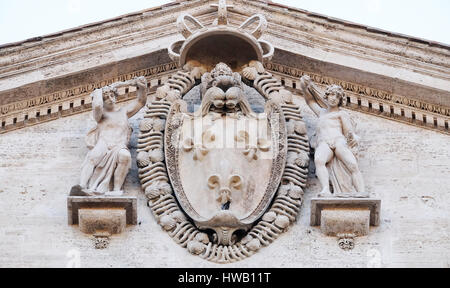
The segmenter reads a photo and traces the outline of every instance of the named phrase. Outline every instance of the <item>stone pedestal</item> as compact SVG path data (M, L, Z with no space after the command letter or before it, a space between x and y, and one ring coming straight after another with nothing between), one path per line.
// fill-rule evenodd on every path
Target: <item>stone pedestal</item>
M87 208L88 209L82 208L84 209L79 209L78 215L78 219L79 227L81 231L87 234L95 234L99 233L106 232L110 234L120 234L125 230L126 226L126 210L123 208L109 208L105 209Z
M98 214L102 219L104 215L108 215L106 211L110 210L112 214L117 213L117 209L121 209L125 210L126 224L131 225L137 225L137 197L121 196L116 196L112 197L104 196L94 196L90 197L86 196L69 196L67 201L68 209L68 224L71 225L79 224L79 211L82 209L90 209L89 214L93 215ZM92 212L92 210L99 210L96 212Z
M341 234L352 234L356 236L363 236L368 235L369 231L370 221L370 209L342 209L329 208L322 210L321 215L321 225L320 225L322 232L328 236L337 236Z
M68 209L68 221L69 225L74 225L78 224L81 231L87 234L93 235L94 239L94 245L96 249L106 249L109 243L109 236L113 234L119 234L123 232L127 225L137 225L137 198L125 196L100 196L96 197L82 196L69 196L67 201Z
M380 212L381 200L365 198L314 198L311 203L311 226L320 226L323 233L328 236L339 237L339 246L344 249L348 250L354 248L353 237L369 235L369 226L378 226L380 221Z

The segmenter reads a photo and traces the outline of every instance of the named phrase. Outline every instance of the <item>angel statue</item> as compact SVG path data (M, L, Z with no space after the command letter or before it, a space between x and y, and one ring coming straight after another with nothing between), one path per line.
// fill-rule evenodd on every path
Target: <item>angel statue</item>
M346 102L343 88L337 85L332 85L328 86L324 94L320 92L309 76L303 76L300 80L302 89L306 102L311 109L319 118L315 133L311 140L311 145L315 150L315 158L316 174L322 187L319 197L346 197L365 198L370 196L366 193L362 175L359 169L356 157L352 150L358 145L359 138L355 133L356 126L348 114L339 108ZM333 190L331 194L330 186L330 179Z
M108 192L114 195L123 195L122 187L131 165L131 156L128 146L132 131L131 127L128 122L128 119L137 113L146 104L147 98L147 82L145 77L139 77L125 82L118 82L94 91L91 95L92 99L93 116L97 123L96 127L88 132L86 139L87 146L90 150L87 155L82 165L80 183L71 189L70 196L88 196L103 195ZM117 89L123 87L128 87L134 85L137 89L137 99L125 106L117 109L116 105Z

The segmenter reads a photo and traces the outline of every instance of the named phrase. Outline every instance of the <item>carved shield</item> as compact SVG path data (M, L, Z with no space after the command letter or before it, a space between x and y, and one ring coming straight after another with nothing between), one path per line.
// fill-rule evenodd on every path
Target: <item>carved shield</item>
M295 103L291 92L283 87L283 82L266 70L263 63L270 60L275 49L269 42L259 40L267 25L264 15L253 15L238 28L227 25L226 1L219 1L219 18L212 26L204 26L192 16L183 14L177 19L177 27L186 40L173 42L168 48L169 55L179 68L150 98L144 117L140 125L141 133L138 140L137 159L140 180L150 208L161 227L179 244L191 253L209 261L227 263L243 260L274 241L295 221L301 207L308 174L310 146L306 126L302 118L300 106ZM263 113L257 114L261 109L264 102L266 106ZM187 112L187 102L191 113Z
M173 104L167 120L165 140L165 151L168 171L175 194L182 208L200 229L212 229L219 233L219 239L225 230L231 234L237 230L248 230L256 220L260 218L269 206L279 185L286 161L287 145L286 129L283 113L278 105L269 101L266 105L265 113L257 114L228 113L224 114L210 112L205 115L190 114L183 111L184 104L181 100Z

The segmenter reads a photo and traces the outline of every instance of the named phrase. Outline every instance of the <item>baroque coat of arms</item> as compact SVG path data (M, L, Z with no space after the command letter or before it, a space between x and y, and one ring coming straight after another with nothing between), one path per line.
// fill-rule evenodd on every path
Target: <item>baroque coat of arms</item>
M161 86L147 106L144 118L141 122L137 159L141 183L151 209L159 224L179 244L193 254L217 263L227 263L243 260L274 241L294 223L302 204L309 166L309 143L299 106L293 103L292 94L282 86L282 82L265 70L263 63L271 59L275 48L269 43L259 39L268 25L263 15L253 15L239 27L228 25L226 1L220 1L218 17L212 27L205 27L191 15L181 15L176 23L185 40L173 43L168 49L169 56L182 68Z

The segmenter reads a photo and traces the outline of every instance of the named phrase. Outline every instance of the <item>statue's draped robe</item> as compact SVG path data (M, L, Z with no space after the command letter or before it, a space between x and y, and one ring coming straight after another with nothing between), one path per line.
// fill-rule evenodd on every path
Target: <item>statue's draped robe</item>
M87 146L90 150L85 159L82 165L82 169L91 162L95 167L86 187L88 190L103 193L110 191L114 173L118 163L118 158L119 152L123 149L128 149L127 145L131 137L132 130L127 121L125 122L128 127L128 134L126 143L115 145L109 148L107 143L99 137L99 133L100 133L98 125L96 127L89 131L86 137L86 142Z
M352 197L358 193L353 185L352 179L352 175L350 171L342 161L334 154L332 160L326 164L328 169L330 182L332 186L332 191L335 197ZM317 135L315 133L311 140L311 147L315 149L318 147ZM334 149L332 153L335 153Z
M327 165L329 171L330 179L331 184L333 188L333 194L337 197L351 197L357 194L357 192L353 185L351 173L344 163L335 156Z

